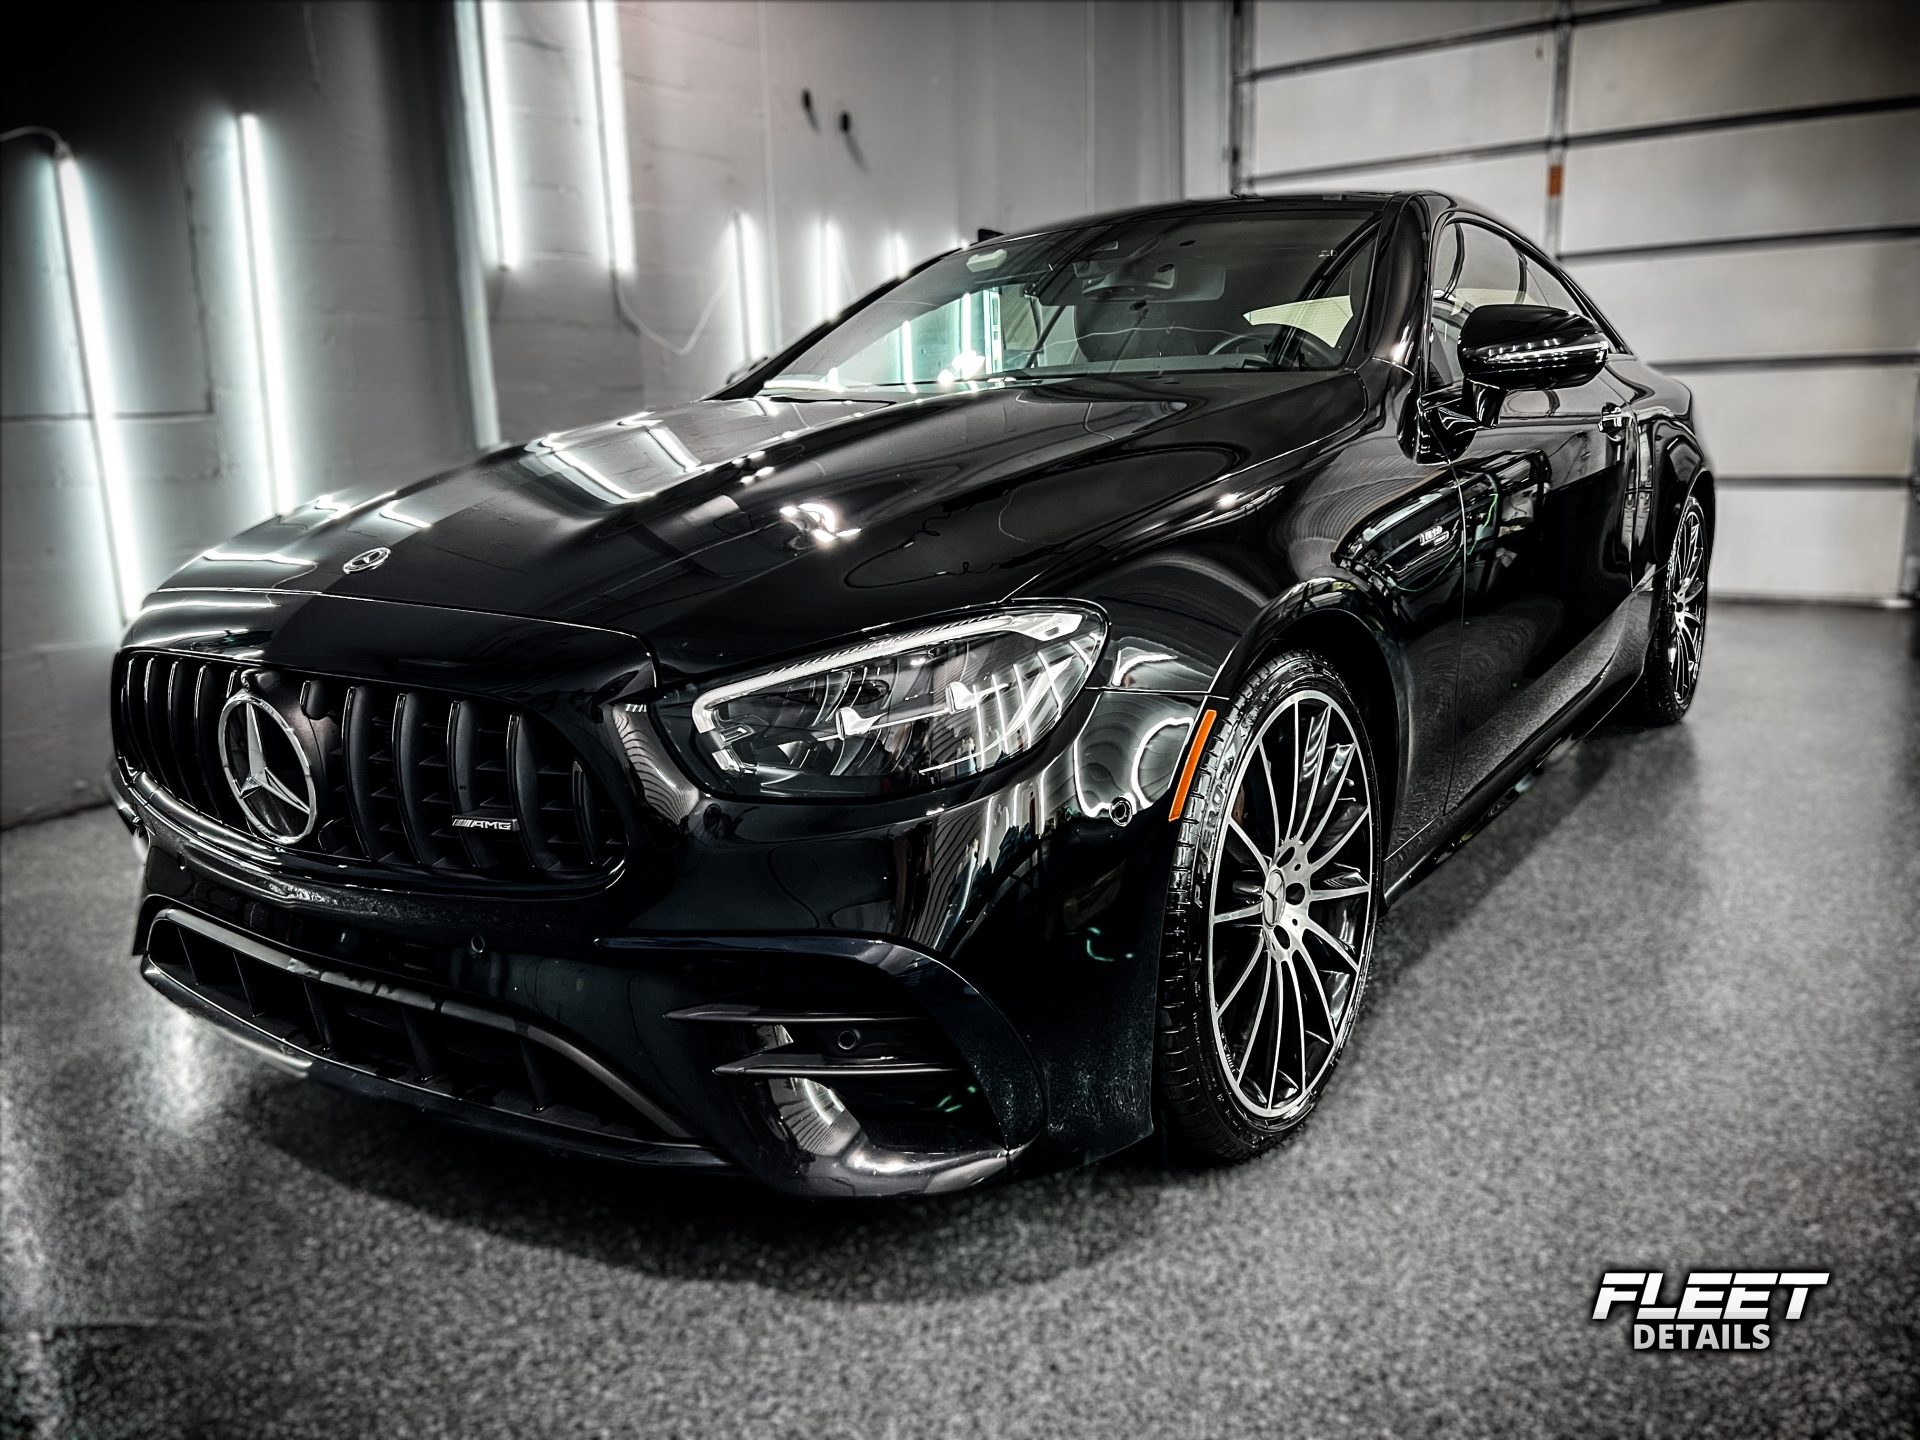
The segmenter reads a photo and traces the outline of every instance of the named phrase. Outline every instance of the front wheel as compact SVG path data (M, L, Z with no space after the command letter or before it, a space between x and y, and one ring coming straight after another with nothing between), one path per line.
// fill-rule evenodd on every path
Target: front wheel
M1351 1031L1368 976L1379 905L1381 863L1375 764L1357 706L1339 675L1316 654L1292 651L1263 664L1214 730L1187 796L1168 901L1156 1070L1160 1114L1177 1141L1200 1157L1237 1161L1269 1149L1306 1116L1329 1081Z
M1689 496L1679 519L1669 556L1659 576L1648 653L1636 697L1641 718L1654 726L1677 723L1689 709L1697 689L1704 653L1708 599L1707 576L1711 541L1704 510L1697 496Z

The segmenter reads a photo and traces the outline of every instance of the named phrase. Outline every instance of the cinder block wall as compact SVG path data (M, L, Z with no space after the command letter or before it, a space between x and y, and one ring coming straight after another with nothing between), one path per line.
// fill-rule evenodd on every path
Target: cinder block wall
M362 481L399 483L461 460L488 438L473 375L512 439L705 393L746 358L733 215L744 212L762 229L769 338L788 338L891 274L895 233L915 260L974 233L1174 196L1180 188L1179 14L1173 4L620 3L617 13L635 264L617 297L609 265L589 13L585 0L494 0L525 253L511 271L485 270L455 242L463 158L452 139L458 96L449 8L338 2L172 5L116 16L111 46L100 44L97 13L73 10L66 49L91 56L87 78L29 66L1 102L5 126L50 125L73 146L98 237L103 308L111 331L138 589L270 511L260 388L247 312L236 116L259 116L282 301L294 500ZM0 823L97 802L108 753L105 679L119 623L48 142L28 135L0 146L0 684ZM839 239L830 289L819 238L830 223ZM484 320L462 315L462 279L483 300Z

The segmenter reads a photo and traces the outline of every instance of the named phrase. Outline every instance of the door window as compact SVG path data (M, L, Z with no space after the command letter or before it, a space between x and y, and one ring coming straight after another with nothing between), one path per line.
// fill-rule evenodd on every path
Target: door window
M1496 232L1472 223L1453 223L1444 230L1436 247L1427 349L1427 386L1431 391L1460 384L1459 341L1467 317L1480 305L1517 303L1548 306L1595 319L1545 265ZM1518 392L1508 397L1505 413L1552 413L1561 407L1554 399L1584 401L1589 385L1556 392ZM1592 383L1612 394L1604 373ZM1584 411L1584 402L1573 407Z

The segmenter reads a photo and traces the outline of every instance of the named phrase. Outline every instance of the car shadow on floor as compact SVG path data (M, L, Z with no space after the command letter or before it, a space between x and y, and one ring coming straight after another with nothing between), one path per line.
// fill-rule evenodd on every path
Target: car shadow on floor
M1184 1189L1272 1183L1272 1167L1286 1165L1291 1145L1250 1166L1212 1170L1169 1157L1156 1137L1092 1167L949 1196L889 1202L800 1202L744 1180L667 1174L541 1152L394 1107L368 1103L320 1085L294 1084L264 1072L236 1103L256 1136L297 1163L349 1189L515 1242L672 1279L742 1281L811 1297L854 1302L940 1299L1038 1283L1156 1239L1162 1202ZM1433 955L1461 929L1517 859L1571 815L1642 733L1612 728L1576 748L1539 787L1415 892L1381 933L1376 998L1389 1004L1393 978Z
M890 1201L803 1201L776 1194L749 1180L648 1171L611 1162L559 1156L330 1089L263 1076L240 1104L256 1136L299 1163L346 1187L502 1238L672 1279L746 1281L783 1291L845 1301L927 1300L988 1292L1037 1282L1090 1265L1153 1236L1162 1188L1182 1178L1131 1154L1101 1166L948 1196Z
M1566 751L1452 857L1402 897L1382 927L1376 946L1368 1006L1382 1004L1399 978L1437 954L1447 952L1501 882L1580 808L1630 754L1648 749L1657 751L1664 786L1691 785L1695 754L1690 733L1683 726L1656 730L1611 719Z

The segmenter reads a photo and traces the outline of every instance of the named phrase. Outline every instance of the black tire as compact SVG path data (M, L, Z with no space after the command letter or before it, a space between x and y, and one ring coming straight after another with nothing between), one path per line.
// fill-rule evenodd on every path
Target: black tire
M1644 724L1662 726L1679 722L1689 710L1697 691L1704 655L1708 602L1707 576L1711 555L1712 531L1699 498L1689 495L1675 528L1673 542L1656 578L1654 606L1646 659L1633 699L1633 711Z
M1261 664L1209 734L1179 824L1165 923L1156 1064L1157 1108L1172 1143L1193 1158L1226 1162L1246 1159L1271 1148L1307 1118L1336 1068L1363 1000L1380 906L1383 832L1377 773L1358 705L1337 672L1317 654L1293 650ZM1245 1000L1257 965L1263 1008L1271 985L1278 987L1270 1049L1261 1049L1262 1019ZM1320 727L1319 792L1304 783L1319 713L1338 714ZM1272 802L1264 800L1266 775L1289 770L1292 786L1276 778ZM1286 1029L1289 1002L1300 1023L1290 1047ZM1299 764L1272 755L1305 744ZM1272 853L1260 861L1261 837L1271 836ZM1280 1073L1292 1050L1293 1075ZM1241 971L1240 950L1253 952ZM1250 904L1256 914L1236 919Z

